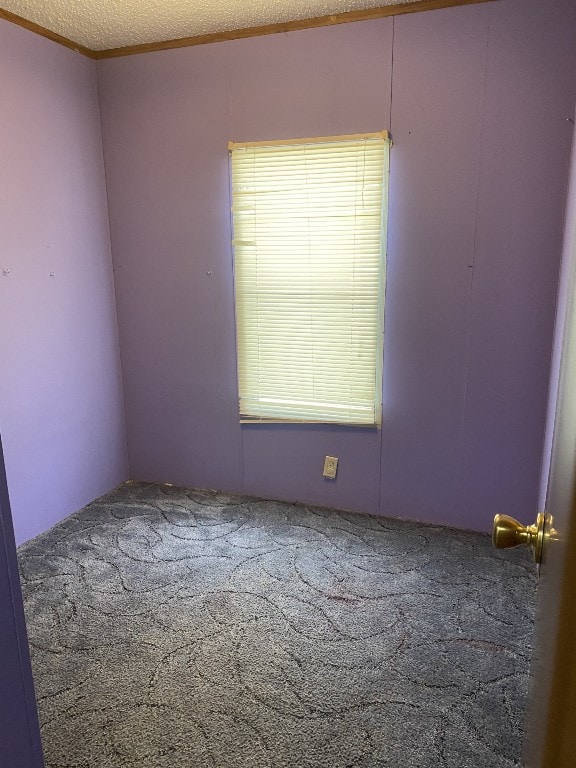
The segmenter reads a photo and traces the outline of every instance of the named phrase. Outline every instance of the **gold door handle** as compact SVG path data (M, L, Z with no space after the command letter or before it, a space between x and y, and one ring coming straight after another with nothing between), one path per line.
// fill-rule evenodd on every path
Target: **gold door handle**
M494 547L498 549L510 548L523 544L527 544L532 550L534 560L538 563L541 561L546 517L544 513L539 513L535 524L528 526L523 525L513 518L507 515L497 514L494 519L492 539Z

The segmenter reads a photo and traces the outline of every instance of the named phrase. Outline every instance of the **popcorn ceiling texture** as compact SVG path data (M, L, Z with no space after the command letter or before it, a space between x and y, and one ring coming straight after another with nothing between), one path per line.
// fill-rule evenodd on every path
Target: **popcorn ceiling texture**
M411 0L197 0L193 2L189 0L2 0L0 7L25 18L91 49L96 50L154 42L303 19L405 3Z

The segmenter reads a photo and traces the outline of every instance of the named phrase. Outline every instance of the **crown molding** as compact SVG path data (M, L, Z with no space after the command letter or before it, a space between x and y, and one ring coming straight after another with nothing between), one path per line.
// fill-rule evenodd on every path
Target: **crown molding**
M405 14L492 2L497 0L412 0L411 2L317 17L188 37L101 50L92 50L67 38L13 13L0 9L0 18L9 21L92 59L98 60L214 43L335 25L359 21L363 21Z
M0 18L15 24L24 28L74 51L79 53L89 58L96 59L97 57L96 53L88 48L67 38L26 19L20 16L0 8Z
M99 60L179 48L289 32L381 18L418 12L491 2L496 0L413 0L411 2L343 13L247 28L144 44L107 49L93 52L94 57Z

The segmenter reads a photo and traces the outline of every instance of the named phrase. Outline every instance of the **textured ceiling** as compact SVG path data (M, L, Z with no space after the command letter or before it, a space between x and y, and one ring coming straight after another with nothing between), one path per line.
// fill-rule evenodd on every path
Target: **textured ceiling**
M173 39L303 19L391 5L399 5L411 0L0 0L0 7L72 40L93 50L97 50Z

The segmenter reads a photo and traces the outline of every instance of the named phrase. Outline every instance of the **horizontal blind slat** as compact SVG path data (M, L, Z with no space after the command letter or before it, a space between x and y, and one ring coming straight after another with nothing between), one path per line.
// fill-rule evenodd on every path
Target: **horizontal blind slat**
M383 249L389 140L372 136L364 139L231 147L237 334L240 414L243 420L285 420L373 425L380 421L380 381L383 281Z

